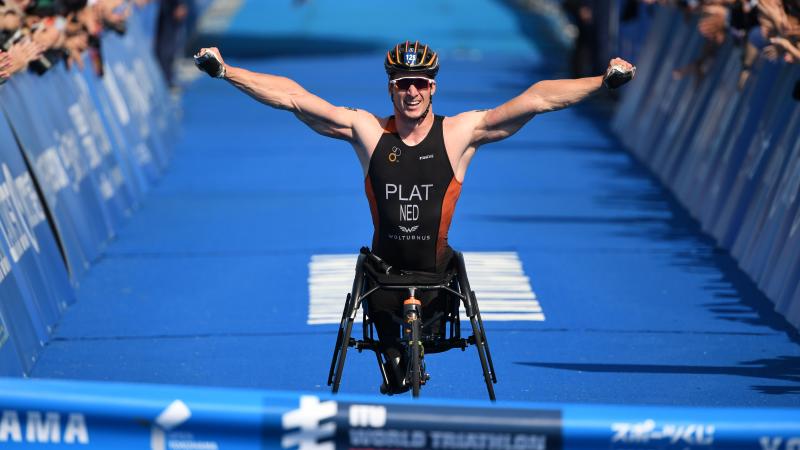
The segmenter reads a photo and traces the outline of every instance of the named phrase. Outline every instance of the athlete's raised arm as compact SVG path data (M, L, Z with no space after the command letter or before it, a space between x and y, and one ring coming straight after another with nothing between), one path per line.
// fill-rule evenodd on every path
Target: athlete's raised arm
M321 98L309 92L296 82L286 77L254 72L225 64L217 47L202 48L195 56L198 67L213 77L225 79L238 89L259 102L274 108L289 111L315 131L325 136L348 141L360 147L365 145L359 131L363 128L373 128L380 130L378 119L365 111L333 105Z
M496 108L490 110L469 112L455 117L469 133L471 139L466 148L473 148L480 145L504 139L512 135L537 114L563 109L575 104L600 91L604 86L604 80L611 74L619 74L623 83L632 77L634 67L629 63L619 58L614 58L609 63L609 69L605 76L599 76L575 79L542 80L534 84L521 94Z

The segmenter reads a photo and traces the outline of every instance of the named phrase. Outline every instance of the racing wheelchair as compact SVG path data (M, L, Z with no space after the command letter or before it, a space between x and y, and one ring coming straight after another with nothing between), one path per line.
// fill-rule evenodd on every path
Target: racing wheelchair
M494 385L497 381L475 293L470 288L462 253L455 251L448 269L443 273L396 271L363 246L357 260L352 291L347 295L335 345L327 382L335 394L339 389L348 348L352 347L359 351L370 350L375 353L383 382L382 388L390 385L387 370L389 363L381 351L374 324L370 317L367 298L378 290L403 291L408 292L408 297L403 303L402 316L394 319L402 324L400 343L405 355L406 366L403 384L410 385L413 397L418 397L421 388L430 377L425 370L424 355L459 348L464 352L468 346L474 345L478 353L489 398L495 401ZM414 296L423 291L444 291L445 305L429 317L424 317L421 302ZM461 336L459 305L463 306L472 328L472 334L467 338ZM360 308L362 312L362 339L352 338L352 330Z

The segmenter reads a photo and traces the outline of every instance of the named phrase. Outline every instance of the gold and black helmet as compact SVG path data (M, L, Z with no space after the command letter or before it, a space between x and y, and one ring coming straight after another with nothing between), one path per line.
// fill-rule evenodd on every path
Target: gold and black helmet
M427 45L416 41L412 44L410 40L400 43L388 51L384 63L385 69L390 79L400 72L421 74L434 79L439 70L439 61L438 54Z

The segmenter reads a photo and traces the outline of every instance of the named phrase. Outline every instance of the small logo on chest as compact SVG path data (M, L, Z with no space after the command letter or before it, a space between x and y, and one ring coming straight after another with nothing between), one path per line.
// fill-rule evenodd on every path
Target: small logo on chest
M425 155L419 156L419 160L425 160L432 159L434 158L434 154L427 154L429 155Z
M388 155L388 158L389 162L394 163L399 161L399 158L402 153L401 149L395 146L393 146L391 151Z

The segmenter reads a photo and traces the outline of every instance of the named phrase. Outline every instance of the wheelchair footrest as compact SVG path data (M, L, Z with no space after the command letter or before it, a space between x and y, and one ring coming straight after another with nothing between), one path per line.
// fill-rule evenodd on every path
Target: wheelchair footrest
M364 350L373 350L373 351L377 349L377 344L373 341L367 341L357 340L351 337L349 345L350 347L354 347L360 352Z
M425 353L437 353L456 348L465 349L470 345L467 339L459 338L448 338L450 339L428 340L423 341Z

